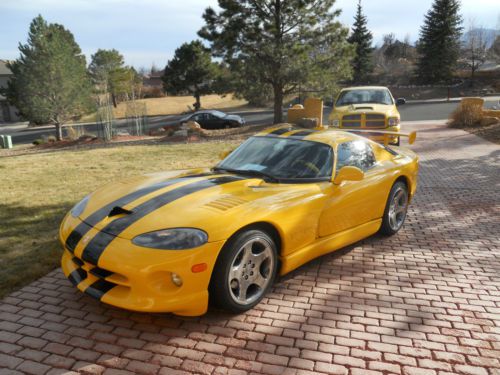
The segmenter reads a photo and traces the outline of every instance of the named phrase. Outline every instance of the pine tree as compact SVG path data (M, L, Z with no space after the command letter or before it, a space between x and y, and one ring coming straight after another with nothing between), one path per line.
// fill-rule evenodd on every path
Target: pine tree
M31 22L28 40L27 44L19 44L20 57L8 65L14 75L9 81L5 94L9 101L15 105L22 117L36 124L47 123L54 124L56 128L56 136L59 141L62 137L62 125L69 120L79 116L89 111L91 104L90 80L87 74L85 57L82 53L71 32L58 24L48 24L40 15Z
M194 96L196 101L194 105L195 109L199 110L201 106L200 96L212 92L211 83L216 77L218 67L211 59L210 52L198 39L189 43L185 43L175 50L173 59L168 62L162 78L164 85L164 89L168 92L175 94L183 92L189 92Z
M350 78L350 63L353 48L347 41L348 30L341 25L337 18L340 11L333 9L336 0L218 0L218 9L207 8L203 16L206 24L199 32L200 36L210 42L213 55L220 58L229 67L236 94L251 100L257 96L272 96L274 101L274 122L278 123L283 121L283 103L285 96L297 92L299 86L314 87L331 94L339 80Z
M122 55L117 50L113 49L109 50L99 49L96 53L92 55L89 67L89 72L95 87L100 88L105 88L104 91L111 96L112 102L114 107L117 108L117 97L126 91L129 80L128 78L131 68L125 66L124 59Z
M373 38L372 34L367 27L367 17L363 14L361 0L359 0L356 14L351 36L349 37L348 41L356 46L356 54L353 63L353 82L357 84L368 82L368 78L373 69L372 60L372 51L373 53L372 42Z
M460 40L462 29L462 18L460 14L460 4L459 0L435 0L431 8L425 16L424 24L421 28L420 33L420 38L417 45L417 49L419 56L417 67L417 74L418 78L421 83L448 83L452 80L454 71L456 67L460 53Z

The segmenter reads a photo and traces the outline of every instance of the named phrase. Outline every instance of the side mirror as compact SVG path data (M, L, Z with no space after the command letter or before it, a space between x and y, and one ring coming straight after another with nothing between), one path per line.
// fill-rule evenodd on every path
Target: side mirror
M405 98L398 98L396 101L396 106L400 106L406 104L406 102Z
M342 182L347 181L361 181L364 177L364 172L360 169L356 167L350 166L343 166L345 167L341 168L336 177L334 178L333 183L336 185L340 185Z

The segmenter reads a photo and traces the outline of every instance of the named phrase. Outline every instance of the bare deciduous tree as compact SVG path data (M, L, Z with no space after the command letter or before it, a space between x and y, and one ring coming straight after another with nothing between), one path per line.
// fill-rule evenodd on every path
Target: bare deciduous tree
M467 40L465 42L463 47L464 57L464 61L465 65L469 68L471 73L470 77L472 81L474 80L476 71L485 63L487 55L487 45L486 34L485 29L481 26L477 27L474 20L470 20Z

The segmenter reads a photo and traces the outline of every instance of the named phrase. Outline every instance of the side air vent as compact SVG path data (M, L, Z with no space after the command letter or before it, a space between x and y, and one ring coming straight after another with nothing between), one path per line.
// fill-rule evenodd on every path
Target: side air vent
M108 217L119 216L117 215L122 215L126 214L127 215L132 214L132 211L130 211L118 206L115 206L110 212L108 215Z
M240 198L235 197L231 196L226 196L228 197L222 197L215 200L206 204L205 203L205 207L215 209L221 211L226 211L230 209L240 205L244 203L246 203L246 201Z

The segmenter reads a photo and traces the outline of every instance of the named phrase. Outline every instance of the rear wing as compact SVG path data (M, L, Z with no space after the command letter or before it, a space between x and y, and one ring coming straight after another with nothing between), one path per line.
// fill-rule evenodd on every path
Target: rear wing
M379 136L379 135L384 137L383 144L387 147L394 136L403 137L408 137L408 144L413 144L416 139L416 131L411 132L409 133L405 133L392 131L360 129L340 129L347 132L360 133L363 137L363 135L368 137L372 135Z

